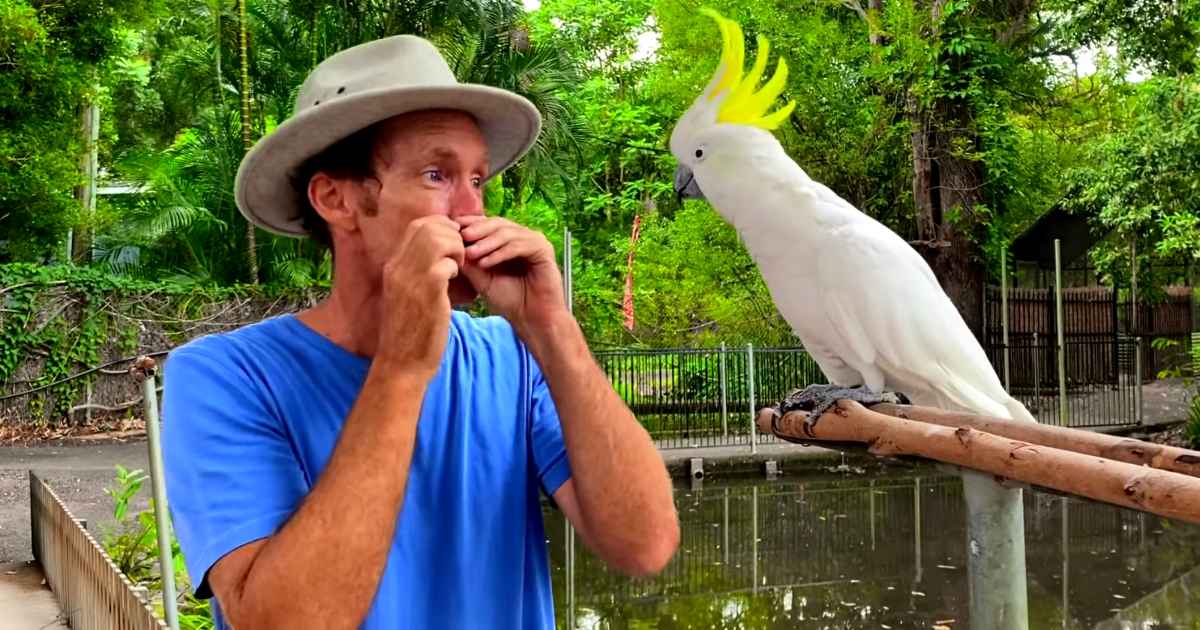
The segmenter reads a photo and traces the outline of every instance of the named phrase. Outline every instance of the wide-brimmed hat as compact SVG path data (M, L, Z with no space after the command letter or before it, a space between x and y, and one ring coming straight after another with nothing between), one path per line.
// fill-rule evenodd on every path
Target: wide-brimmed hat
M238 208L248 220L266 230L286 236L305 236L307 232L301 223L301 203L291 182L301 164L335 143L371 125L400 114L429 109L454 109L474 116L489 151L489 179L513 164L532 146L542 126L538 110L526 99L509 91L483 85L459 83L438 50L427 40L409 34L376 40L338 52L322 62L309 75L299 90L293 116L257 142L241 162L234 189Z

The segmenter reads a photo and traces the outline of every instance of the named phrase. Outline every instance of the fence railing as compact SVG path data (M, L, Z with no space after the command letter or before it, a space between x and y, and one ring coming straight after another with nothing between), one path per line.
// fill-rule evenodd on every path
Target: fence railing
M750 346L696 349L621 350L600 352L595 355L614 387L662 448L752 445L754 408L775 404L796 388L827 381L814 360L801 348L756 348ZM1135 375L1140 364L1144 380L1147 362L1137 360L1139 343L1135 338L1081 335L1066 338L1064 352L1066 380L1060 388L1057 338L1035 334L1013 336L1008 347L1010 390L1041 422L1080 428L1131 425L1140 423L1140 384ZM989 344L985 348L998 374L1003 374L1004 345ZM1066 390L1066 422L1061 422L1060 391ZM773 436L758 434L757 444L776 442ZM1140 346L1145 359L1145 343Z
M30 472L31 517L33 551L45 574L48 583L73 630L166 630L167 626L155 613L148 603L139 597L134 586L118 569L96 540L77 521L55 493L34 473Z
M749 445L754 434L754 408L776 403L795 388L822 381L818 365L800 348L755 348L748 346L736 348L601 351L595 356L617 391L661 447ZM758 443L774 442L774 436L757 435Z
M1029 409L1039 422L1078 428L1136 425L1140 422L1140 382L1136 375L1140 367L1144 381L1146 373L1146 361L1138 361L1139 348L1145 349L1144 344L1133 338L1083 335L1065 338L1064 343L1064 366L1065 383L1060 383L1059 358L1056 338L1034 334L1011 338L1008 348L1010 382L1008 391ZM998 373L1003 374L1004 348L1001 343L984 347ZM1066 392L1066 423L1062 422L1060 393L1064 388Z

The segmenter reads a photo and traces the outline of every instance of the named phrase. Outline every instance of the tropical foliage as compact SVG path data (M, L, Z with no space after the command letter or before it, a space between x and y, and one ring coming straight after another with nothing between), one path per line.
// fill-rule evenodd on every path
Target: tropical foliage
M94 11L91 3L0 0L0 235L0 261L62 261L68 229L90 234L92 263L113 274L214 285L257 282L295 286L322 285L331 278L328 257L309 243L248 230L232 199L232 181L246 145L290 116L297 86L318 61L339 49L393 33L420 33L439 45L460 79L505 87L527 96L543 113L546 129L532 154L487 190L489 210L544 230L559 247L566 227L574 239L575 310L596 345L792 342L736 233L703 203L680 204L672 191L673 160L665 146L674 122L714 71L719 53L717 28L692 5L674 0L546 0L539 5L507 0L205 0L118 0ZM1096 230L1111 235L1091 261L1114 283L1127 283L1132 241L1143 267L1175 272L1141 279L1144 285L1179 280L1200 253L1200 215L1194 174L1200 161L1200 123L1196 55L1200 42L1200 0L1027 0L1002 2L955 0L808 0L782 5L754 0L721 0L710 4L742 23L749 39L764 34L791 68L786 94L798 106L778 137L811 175L912 241L928 258L969 321L977 311L981 284L998 271L1001 250L1039 216L1055 206L1091 216ZM91 101L101 107L100 158L105 181L141 185L142 193L102 197L96 214L79 213L80 108ZM626 330L621 305L630 268L636 326Z

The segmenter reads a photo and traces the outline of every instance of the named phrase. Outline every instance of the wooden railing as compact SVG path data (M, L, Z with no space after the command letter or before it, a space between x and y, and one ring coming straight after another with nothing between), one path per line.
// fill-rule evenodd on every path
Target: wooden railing
M148 603L139 598L136 588L116 566L90 533L83 528L53 491L31 470L30 481L32 537L34 556L41 565L47 580L73 630L164 630L168 627L155 613Z

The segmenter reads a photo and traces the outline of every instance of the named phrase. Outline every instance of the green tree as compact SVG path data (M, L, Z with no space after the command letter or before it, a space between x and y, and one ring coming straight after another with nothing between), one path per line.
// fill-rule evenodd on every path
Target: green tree
M156 6L152 0L117 0L98 5L85 0L46 2L23 0L0 0L0 122L0 240L0 262L23 260L50 260L59 248L70 226L77 222L78 206L71 193L81 179L79 160L86 146L81 135L80 112L85 103L97 97L95 86L112 70L113 56L122 50L124 29L135 27L150 17Z

